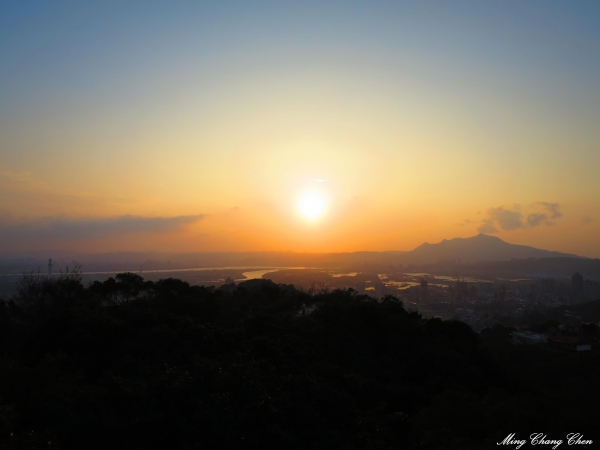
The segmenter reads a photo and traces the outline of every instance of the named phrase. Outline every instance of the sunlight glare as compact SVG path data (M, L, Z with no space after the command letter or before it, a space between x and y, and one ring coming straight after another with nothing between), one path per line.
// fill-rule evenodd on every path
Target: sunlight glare
M299 209L303 216L310 219L314 219L321 215L324 211L325 203L323 196L319 192L315 191L308 191L301 196L299 202Z

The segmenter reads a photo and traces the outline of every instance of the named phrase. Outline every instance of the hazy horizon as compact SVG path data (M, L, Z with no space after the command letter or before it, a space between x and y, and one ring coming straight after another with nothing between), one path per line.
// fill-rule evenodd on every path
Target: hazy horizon
M405 250L392 249L388 250L368 250L368 249L343 252L308 252L288 250L274 250L268 251L264 250L248 251L162 251L150 249L151 250L134 250L122 249L117 251L93 252L66 250L59 248L37 249L5 252L4 255L14 256L19 254L30 255L38 254L42 257L56 253L63 255L70 254L93 255L105 255L117 253L166 254L178 254L183 255L187 254L208 253L223 253L256 254L262 253L293 254L324 254L369 253L396 253L400 254L412 252L425 244L430 244L434 245L449 241L462 240L470 240L481 236L490 237L497 237L486 235L481 233L476 235L463 238L459 237L447 239L443 239L438 242L423 242L416 247ZM539 248L520 244L514 244L502 239L502 242L512 245L520 245L537 249ZM552 252L557 252L552 249L538 249ZM572 256L583 256L581 255L569 254L560 252Z
M400 3L235 1L214 3L170 2L12 2L0 6L0 224L0 254L51 249L89 253L125 251L193 252L304 252L409 251L424 243L485 233L511 243L595 258L600 257L600 196L600 126L600 4L596 2L404 2Z

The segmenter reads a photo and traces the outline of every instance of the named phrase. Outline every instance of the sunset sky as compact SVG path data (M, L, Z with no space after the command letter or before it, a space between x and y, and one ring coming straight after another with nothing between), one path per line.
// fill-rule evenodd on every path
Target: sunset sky
M322 1L155 2L147 1L10 1L0 5L0 253L44 248L98 252L126 250L199 251L307 251L410 250L422 243L486 233L514 243L600 258L600 1L532 1L462 2ZM302 204L305 193L318 203L308 214Z

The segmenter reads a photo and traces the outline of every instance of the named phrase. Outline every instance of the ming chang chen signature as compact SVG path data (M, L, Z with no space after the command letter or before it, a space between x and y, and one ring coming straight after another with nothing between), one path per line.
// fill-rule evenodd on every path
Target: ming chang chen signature
M569 433L564 440L562 439L553 439L549 438L543 433L534 433L529 436L529 439L518 439L515 437L515 433L511 433L502 441L497 443L498 446L502 445L515 446L516 449L520 449L523 446L528 443L532 445L549 446L553 449L556 449L565 442L568 445L592 445L593 441L589 439L584 439L583 435L579 433Z

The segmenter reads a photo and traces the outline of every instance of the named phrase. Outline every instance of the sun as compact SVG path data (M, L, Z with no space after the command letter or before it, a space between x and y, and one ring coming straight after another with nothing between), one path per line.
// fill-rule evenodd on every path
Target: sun
M307 191L300 197L299 202L299 209L302 215L310 219L315 219L320 216L323 212L325 207L325 201L323 197L319 192L315 191Z

